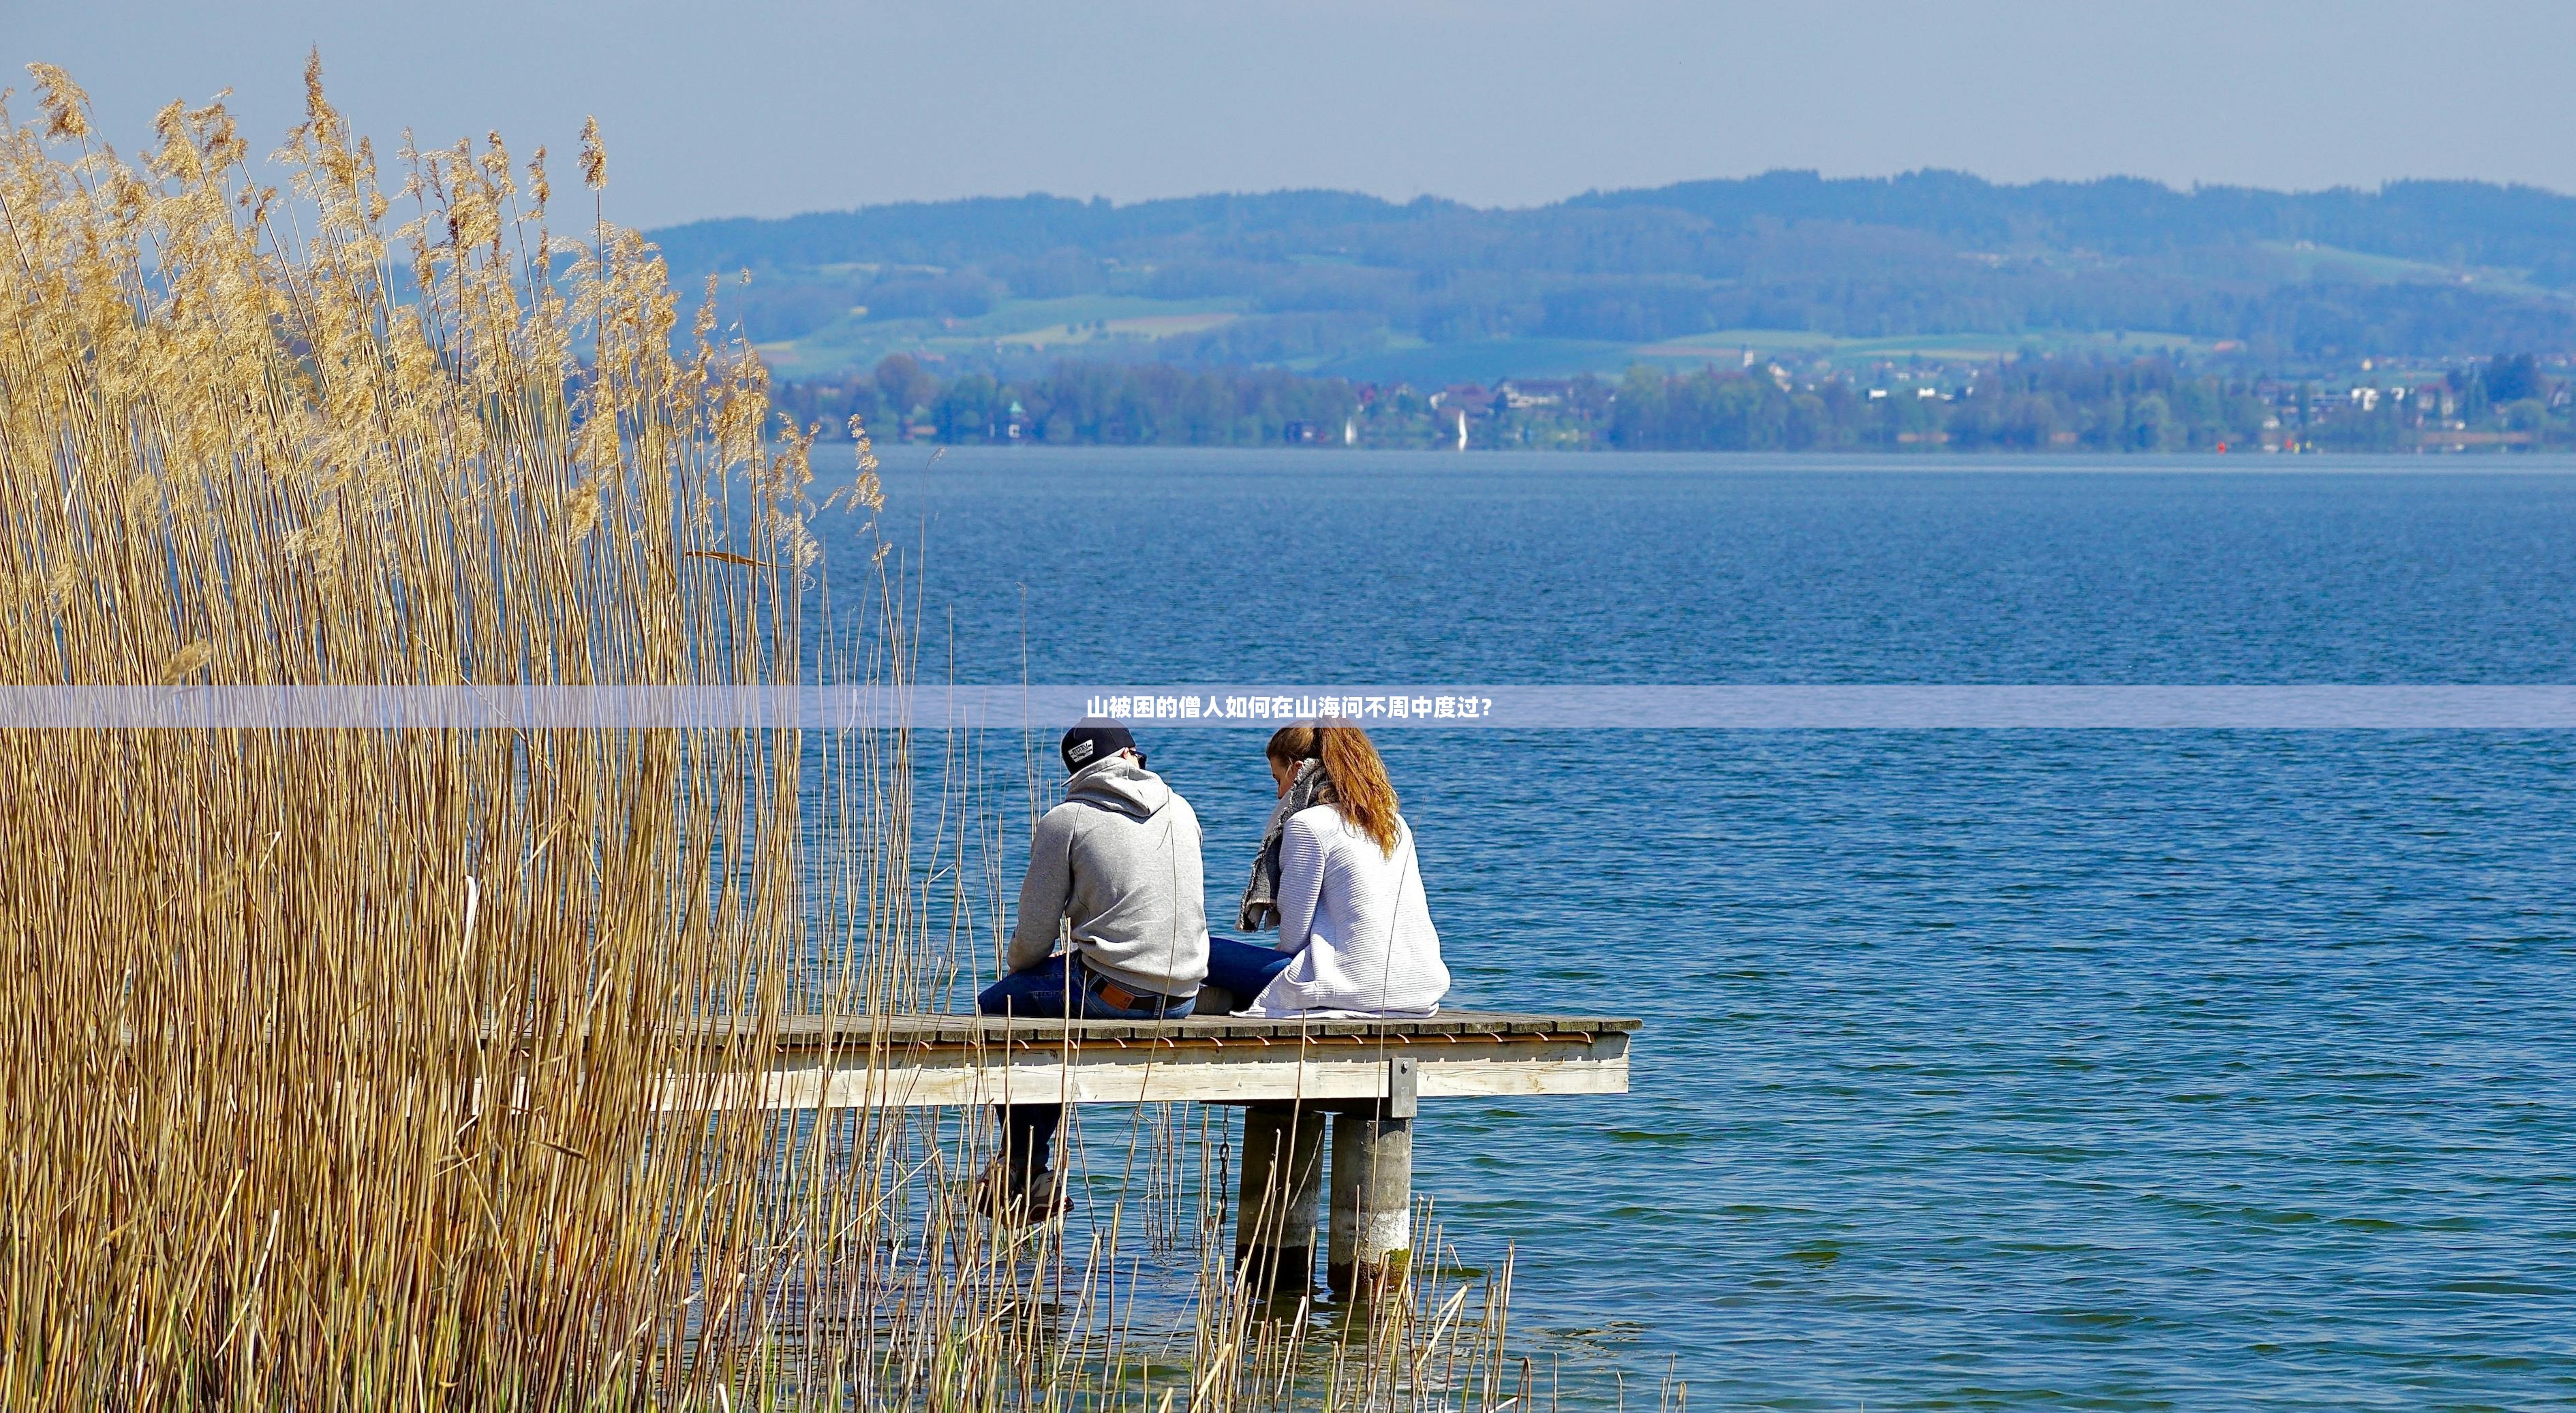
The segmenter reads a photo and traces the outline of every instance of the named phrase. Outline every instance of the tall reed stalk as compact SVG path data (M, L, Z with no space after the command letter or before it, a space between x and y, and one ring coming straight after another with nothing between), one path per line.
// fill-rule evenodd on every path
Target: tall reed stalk
M845 733L736 729L0 730L0 1193L0 1408L1223 1407L1496 1405L1505 1280L1477 1299L1442 1266L1326 1339L1305 1310L1256 1310L1223 1262L1228 1131L1216 1111L1133 1115L1121 1154L1080 1153L1089 1216L1066 1229L997 1230L958 1194L990 1138L982 1115L889 1111L777 1114L724 1106L794 1013L889 1015L934 1006L1000 935L1002 834L1023 760L992 762L972 736L919 760L920 723ZM884 552L839 621L821 589L818 533L865 535L882 502L864 435L843 515L808 503L810 432L772 418L758 359L717 336L711 298L689 331L652 247L602 217L606 152L585 133L581 211L554 207L543 150L518 161L499 139L404 153L392 187L324 95L318 67L269 187L222 103L166 108L137 158L106 148L70 78L38 65L39 124L0 111L0 682L9 685L693 685L911 681L920 634ZM1138 1319L1145 1261L1184 1253L1186 1319Z

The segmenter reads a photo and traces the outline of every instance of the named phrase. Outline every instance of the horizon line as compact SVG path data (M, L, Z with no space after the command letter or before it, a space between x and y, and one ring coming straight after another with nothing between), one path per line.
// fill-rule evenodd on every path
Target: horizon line
M2499 181L2482 178L2418 176L2384 178L2375 187L2344 183L2313 187L2273 187L2195 180L2186 185L2125 173L2106 173L2089 177L2044 177L2021 181L1998 180L1962 168L1923 166L1880 174L1859 173L1827 175L1815 167L1774 167L1743 175L1681 178L1655 185L1591 187L1544 202L1485 205L1428 192L1400 198L1357 188L1305 185L1224 189L1122 199L1096 193L1084 197L1042 190L899 199L841 207L813 208L777 215L709 215L639 227L645 234L732 223L781 223L817 217L850 216L880 211L989 203L1058 202L1126 211L1149 206L1219 200L1248 200L1300 196L1356 197L1398 210L1422 205L1490 215L1546 211L1594 198L1651 195L1689 187L1750 184L1781 177L1812 179L1817 186L1899 183L1910 178L1960 178L1992 190L2012 192L2114 185L2149 186L2182 198L2225 192L2304 199L2342 194L2378 199L2396 188L2415 186L2481 188L2502 192L2527 192L2556 200L2576 201L2576 193L2528 181Z

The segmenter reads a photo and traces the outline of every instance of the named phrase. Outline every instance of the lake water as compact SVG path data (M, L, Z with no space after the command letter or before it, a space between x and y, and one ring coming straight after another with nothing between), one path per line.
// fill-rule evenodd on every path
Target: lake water
M1422 1119L1417 1180L1474 1257L1518 1245L1517 1335L1573 1392L1623 1367L1639 1407L1671 1367L1697 1407L2524 1407L2576 1400L2576 732L1524 731L1385 731L1461 1005L1643 1015L1630 1097L1517 1104L1441 1103ZM924 549L930 647L966 680L1076 683L2576 683L2576 463L2541 461L2147 463L1305 453L953 451L891 450L889 520ZM1256 731L1144 730L1146 747L1207 823L1213 917L1224 918L1272 795Z

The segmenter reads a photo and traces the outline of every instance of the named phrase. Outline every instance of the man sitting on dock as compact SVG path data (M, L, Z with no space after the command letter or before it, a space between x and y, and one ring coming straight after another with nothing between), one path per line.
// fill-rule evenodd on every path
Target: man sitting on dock
M1207 967L1209 936L1204 911L1200 825L1189 803L1149 769L1128 728L1113 721L1087 718L1066 733L1059 748L1070 777L1063 801L1038 821L1007 955L1009 973L977 996L981 1014L1043 1019L1148 1020L1188 1016ZM1020 1220L1044 1221L1060 1203L1061 1181L1049 1168L1062 1106L1052 1102L1006 1106L1001 1151L983 1179L985 1197L998 1211ZM1060 936L1070 937L1067 951L1054 952Z

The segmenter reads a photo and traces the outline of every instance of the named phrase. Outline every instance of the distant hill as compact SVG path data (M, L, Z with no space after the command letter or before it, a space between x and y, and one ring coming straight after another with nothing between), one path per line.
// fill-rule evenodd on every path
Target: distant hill
M1067 355L1222 365L1272 365L1361 376L1542 374L1710 359L1715 349L1793 347L1851 357L1898 358L1964 347L2094 345L2126 335L2286 364L2576 349L2576 199L2529 187L2434 181L2298 194L2213 186L2184 191L2137 179L2000 185L1951 171L1834 180L1789 172L1586 195L1537 209L1483 209L1427 198L1401 204L1331 190L1207 196L1121 205L1040 195L892 205L774 220L711 220L652 233L679 273L752 271L751 284L726 283L724 307L790 376L842 371L898 350L999 368Z

